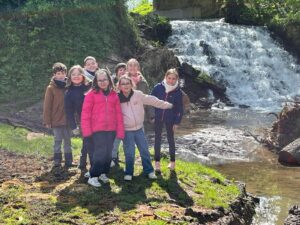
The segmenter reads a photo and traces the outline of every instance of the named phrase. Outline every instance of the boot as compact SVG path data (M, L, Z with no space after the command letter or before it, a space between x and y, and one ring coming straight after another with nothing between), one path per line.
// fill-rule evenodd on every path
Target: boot
M56 167L61 166L62 157L62 153L54 153L54 166Z
M66 167L70 167L74 166L73 163L73 158L72 153L66 153L64 154L65 158L65 165Z

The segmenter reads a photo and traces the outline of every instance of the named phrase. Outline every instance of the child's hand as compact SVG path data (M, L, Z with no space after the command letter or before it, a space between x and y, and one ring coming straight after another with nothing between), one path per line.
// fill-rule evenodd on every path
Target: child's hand
M173 108L173 104L170 103L169 109Z
M173 132L175 133L178 128L178 125L174 124L173 127Z
M77 126L77 128L72 130L72 134L75 136L79 136L80 134L80 130Z
M50 124L46 124L45 127L49 129L51 128L51 125Z

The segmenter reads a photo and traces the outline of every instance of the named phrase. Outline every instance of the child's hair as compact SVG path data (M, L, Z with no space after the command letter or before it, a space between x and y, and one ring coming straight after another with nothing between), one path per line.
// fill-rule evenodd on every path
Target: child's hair
M87 56L84 60L84 66L88 60L92 60L96 62L97 62L95 57L91 56Z
M118 88L120 86L121 80L128 80L131 84L134 89L135 85L134 82L133 82L131 77L125 74L126 75L121 76L119 80L118 81Z
M109 82L108 88L110 89L110 90L114 88L114 85L110 75L108 71L104 69L100 69L96 71L95 76L93 82L92 89L96 91L97 92L101 91L100 90L100 88L98 84L98 75L105 74Z
M127 65L124 63L118 63L115 68L115 74L117 74L119 69L121 68L125 68L126 70Z
M79 65L75 65L71 67L68 73L67 80L66 88L67 87L68 87L72 85L71 77L71 73L72 74L74 70L78 70L83 77L83 79L82 83L84 84L86 83L86 79L84 75L84 69Z
M172 74L176 75L176 78L179 79L179 75L176 69L174 68L172 68L168 70L167 71L165 74L165 79L168 75Z
M58 72L67 72L67 68L66 65L65 65L62 63L58 62L53 64L52 69L53 74L57 73Z
M129 59L127 63L127 68L129 64L133 64L137 65L140 70L140 65L138 61L134 58L130 58L132 59Z

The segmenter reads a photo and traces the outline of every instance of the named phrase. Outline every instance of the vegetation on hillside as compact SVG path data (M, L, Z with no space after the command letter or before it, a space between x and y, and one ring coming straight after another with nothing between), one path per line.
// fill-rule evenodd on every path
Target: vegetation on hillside
M14 101L23 101L29 98L33 101L39 99L43 96L45 88L49 81L51 76L51 68L53 64L58 61L63 62L69 67L75 64L82 64L85 57L89 55L95 56L100 62L113 53L126 57L130 57L138 46L136 31L129 16L128 15L124 0L67 0L59 1L41 0L13 1L1 1L0 5L3 9L0 18L0 45L1 49L0 56L0 72L1 76L0 91L0 103Z
M239 196L240 192L236 185L214 170L198 163L191 163L178 160L176 172L171 172L166 168L168 161L164 154L162 161L162 173L155 182L142 175L141 161L137 158L135 169L135 176L132 182L123 181L124 156L122 151L120 151L121 162L120 167L113 168L109 175L111 184L105 184L97 189L88 185L85 179L76 168L60 168L49 170L42 170L40 176L34 177L33 182L26 183L21 180L26 177L26 173L18 177L17 172L15 175L17 179L5 180L0 187L0 224L103 224L107 223L122 224L187 224L198 221L196 213L187 216L187 210L203 210L203 217L212 210L218 208L229 209L229 205ZM35 155L37 158L30 158L30 164L40 163L38 156L51 157L52 144L49 136L40 136L31 141L26 141L33 144L24 144L30 133L27 130L0 124L1 144L0 149L5 149L12 152L22 153L24 163L27 155ZM79 158L79 139L75 139L75 159ZM14 158L5 159L6 163L12 162ZM25 168L20 172L27 172ZM13 138L7 138L10 134ZM51 164L51 160L45 163Z
M281 24L296 23L300 23L300 0L271 0L273 1L267 0L225 0L225 7L224 5L226 19L228 23L229 22L241 24L264 25Z

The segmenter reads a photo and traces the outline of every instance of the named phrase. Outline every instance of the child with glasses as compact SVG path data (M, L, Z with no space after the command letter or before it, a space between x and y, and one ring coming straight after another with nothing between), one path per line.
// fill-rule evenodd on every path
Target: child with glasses
M113 144L115 137L122 139L124 138L124 129L123 118L121 110L120 103L117 93L115 92L113 83L108 71L101 69L96 71L95 77L93 81L92 89L86 96L83 105L81 119L82 133L84 137L88 137L92 136L94 145L93 163L90 172L90 177L87 183L97 188L101 186L98 179L105 183L110 182L106 175L109 173L112 155Z
M172 104L161 100L153 96L145 94L138 90L133 90L134 84L132 80L129 76L124 75L120 78L118 83L120 91L118 95L120 100L122 111L124 123L125 133L125 137L123 141L124 150L125 154L125 164L126 162L124 180L131 181L134 173L135 149L135 144L140 152L141 160L142 158L143 173L148 176L149 179L157 179L152 165L147 141L144 132L143 128L144 118L144 105L149 105L160 108L165 109L172 108Z

